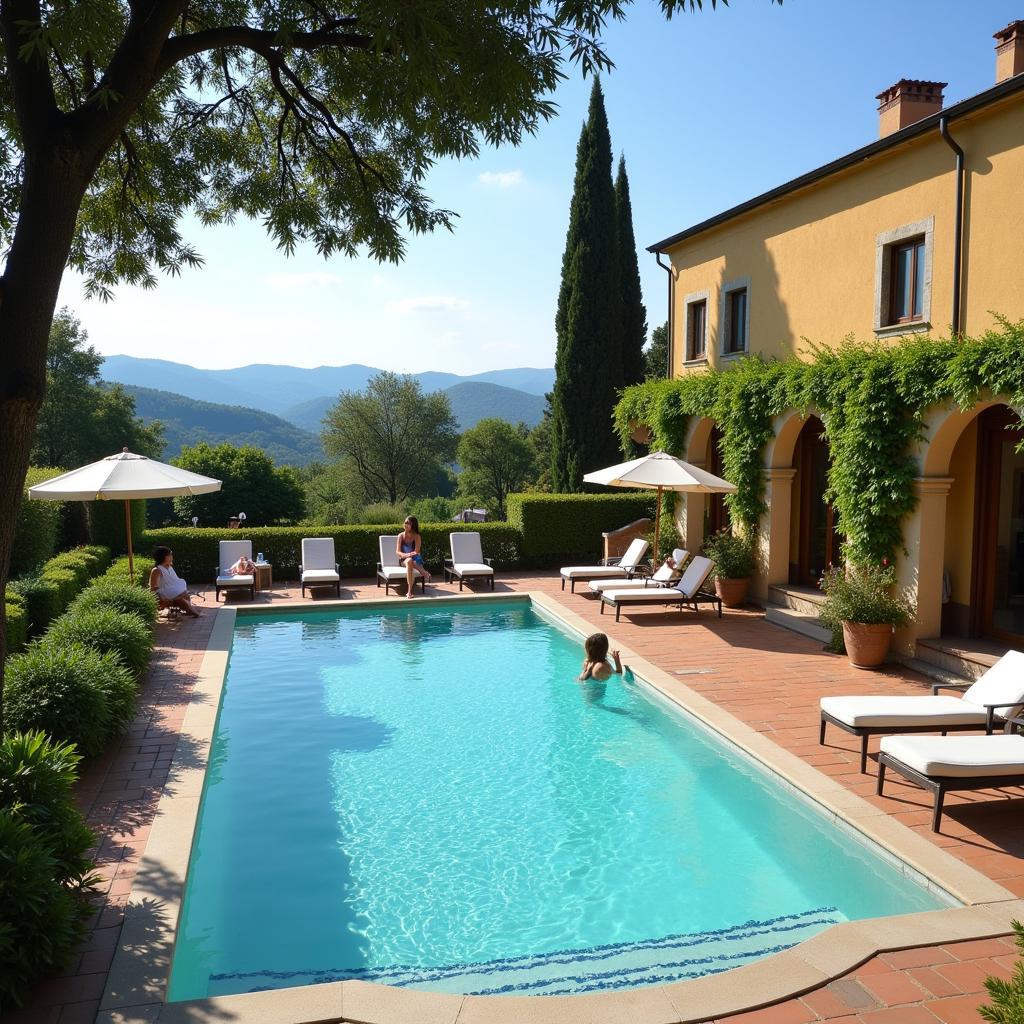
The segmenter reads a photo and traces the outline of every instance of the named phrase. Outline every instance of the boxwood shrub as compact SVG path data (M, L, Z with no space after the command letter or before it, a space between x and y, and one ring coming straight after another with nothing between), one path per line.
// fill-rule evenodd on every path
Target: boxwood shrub
M16 653L24 647L28 639L28 612L22 596L18 593L8 588L4 596L6 650L8 654Z
M74 802L72 791L80 758L73 745L55 742L39 732L13 733L0 740L0 1012L22 1003L34 982L66 965L82 933L84 921L91 909L82 897L84 889L94 882L93 863L87 854L95 839Z
M272 562L276 579L297 579L301 553L301 540L306 537L331 537L335 543L335 555L343 576L372 576L379 558L379 535L401 533L401 524L384 525L272 527L237 530L219 528L147 530L143 542L151 549L161 544L173 549L176 571L191 583L213 582L219 555L219 540L252 540L253 556L262 551L266 559ZM521 557L521 542L519 531L506 522L475 524L421 524L424 557L431 570L439 574L444 557L450 557L449 532L472 531L480 532L484 556L494 559L496 568L510 568L519 565Z
M64 646L37 643L7 661L4 683L5 728L11 731L43 730L56 740L74 743L83 754L91 756L100 752L108 740L130 722L136 688L135 679L115 653L104 653L80 644Z
M40 643L49 647L63 647L79 644L94 648L102 653L113 652L137 679L147 667L153 644L153 633L151 627L134 614L121 612L109 607L81 609L64 614L51 625Z
M524 565L531 567L552 567L574 563L593 564L603 555L602 533L616 530L640 518L654 518L656 491L623 491L596 494L566 494L526 493L509 495L506 504L509 526L514 528L522 535L522 556Z
M126 578L122 578L117 575L107 575L92 582L69 606L68 614L72 615L89 610L108 609L137 616L142 622L150 625L155 622L158 610L157 598L147 589L137 585L131 585Z
M27 611L28 638L39 636L59 616L63 613L73 599L88 583L91 577L103 572L110 563L110 550L100 546L87 546L73 549L56 556L43 564L38 572L14 581L9 585L9 591L19 595Z

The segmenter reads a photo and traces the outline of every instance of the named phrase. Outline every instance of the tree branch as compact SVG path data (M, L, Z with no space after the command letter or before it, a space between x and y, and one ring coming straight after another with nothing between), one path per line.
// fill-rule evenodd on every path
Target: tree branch
M355 24L356 18L336 19L317 30L284 35L276 31L258 29L244 25L215 27L168 39L163 48L157 66L157 74L161 75L178 62L204 52L233 47L244 48L263 53L270 47L281 46L307 51L329 47L369 50L373 47L373 37L366 34L336 31L346 25Z
M49 65L44 51L30 44L31 27L42 28L41 6L38 0L3 0L0 4L0 27L6 52L6 68L11 84L14 109L27 149L42 143L60 116ZM22 50L27 44L30 49L23 55Z

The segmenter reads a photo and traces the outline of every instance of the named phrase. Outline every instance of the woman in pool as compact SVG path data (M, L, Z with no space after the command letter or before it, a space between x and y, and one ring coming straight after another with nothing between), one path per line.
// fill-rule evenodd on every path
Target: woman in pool
M160 609L177 608L191 617L199 617L199 613L194 610L191 604L186 582L179 577L173 567L173 552L169 547L159 546L154 551L154 565L150 573L149 588L156 594Z
M414 598L414 579L418 573L424 576L426 582L431 582L431 576L424 563L421 553L422 539L420 533L417 517L409 515L404 522L404 531L398 538L396 550L400 564L405 567L407 578L407 598Z
M595 633L586 638L585 645L585 656L581 673L578 679L582 681L590 680L605 681L613 674L622 675L623 668L618 650L609 651L609 639L604 633ZM607 661L610 652L614 667Z

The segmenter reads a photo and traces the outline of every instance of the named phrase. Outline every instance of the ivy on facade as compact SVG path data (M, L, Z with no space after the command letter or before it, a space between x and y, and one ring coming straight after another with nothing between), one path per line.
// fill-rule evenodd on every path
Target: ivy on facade
M745 357L721 371L710 370L670 380L653 380L625 389L613 415L624 453L635 452L632 434L639 423L649 428L651 447L682 456L688 429L693 417L709 417L719 427L724 474L738 489L726 497L732 518L753 533L765 511L765 448L772 439L774 419L788 411L821 416L832 455L826 499L836 508L851 562L874 562L893 557L901 550L902 521L915 508L913 443L922 437L927 409L950 404L967 410L988 393L1018 408L1024 405L1024 321L1013 323L999 318L999 328L976 338L909 338L894 344L858 344L849 338L836 349L811 348L806 359L769 360L756 356Z

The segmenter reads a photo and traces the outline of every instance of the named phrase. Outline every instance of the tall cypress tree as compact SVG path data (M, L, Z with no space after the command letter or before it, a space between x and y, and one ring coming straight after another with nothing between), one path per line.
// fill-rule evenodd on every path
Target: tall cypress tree
M588 117L578 142L575 179L556 316L556 376L552 397L552 484L554 491L580 491L583 474L614 460L618 448L612 431L611 412L622 377L615 194L612 182L612 149L600 81L595 79L590 99Z
M646 310L643 303L629 191L629 185L624 156L620 156L615 184L616 213L618 232L622 380L620 386L626 386L641 382L645 376L645 359L643 351L647 333Z

